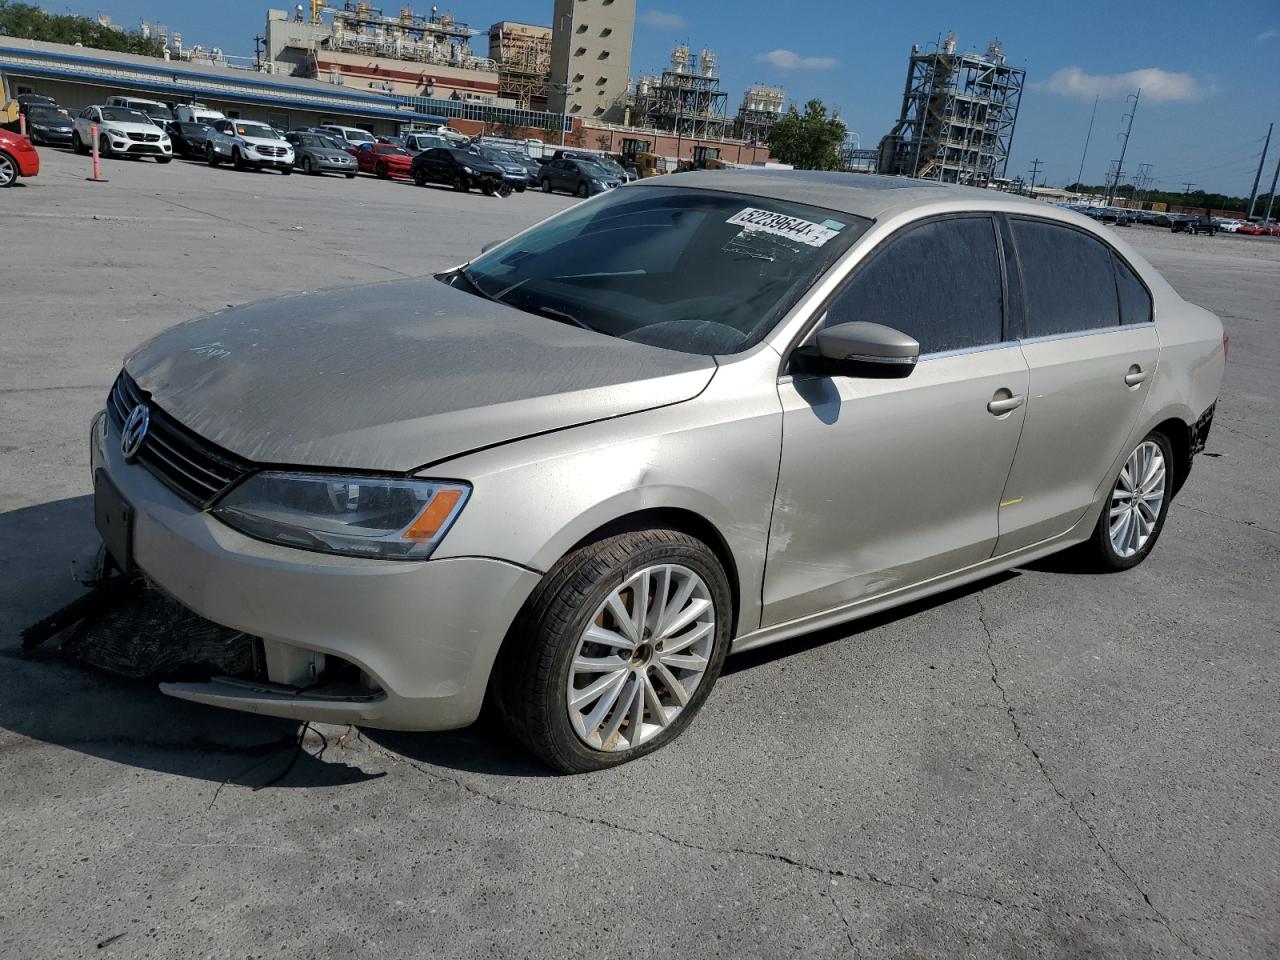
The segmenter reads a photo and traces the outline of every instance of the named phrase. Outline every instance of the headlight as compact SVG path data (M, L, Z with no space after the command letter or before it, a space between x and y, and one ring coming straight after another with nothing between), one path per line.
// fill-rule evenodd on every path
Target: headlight
M591 181L594 186L600 189L605 189L605 183L602 181L597 179Z
M370 558L422 560L430 556L462 509L470 493L470 485L435 481L266 472L252 475L225 495L212 512L223 522L257 539L303 549Z
M107 128L107 132L109 135L118 139L125 139L127 135L123 132L117 129L111 128Z
M473 174L474 171L468 166L463 166L463 170L467 175Z

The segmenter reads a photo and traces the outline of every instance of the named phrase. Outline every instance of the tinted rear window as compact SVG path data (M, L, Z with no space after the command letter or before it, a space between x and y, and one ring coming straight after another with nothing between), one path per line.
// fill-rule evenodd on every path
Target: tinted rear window
M1119 322L1118 303L1109 247L1083 232L1066 226L1014 218L1010 223L1020 265L1026 306L1028 337L1050 336L1117 326Z
M1141 281L1127 264L1117 256L1113 255L1115 266L1122 324L1144 323L1152 320L1152 301L1150 295Z

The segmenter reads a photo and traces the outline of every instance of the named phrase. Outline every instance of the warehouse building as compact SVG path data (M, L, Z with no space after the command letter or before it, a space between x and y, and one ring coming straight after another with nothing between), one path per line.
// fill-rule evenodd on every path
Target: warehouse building
M439 117L400 102L399 99L324 82L203 63L170 60L0 36L0 76L6 101L22 93L45 94L72 108L102 103L111 94L126 94L176 105L197 101L231 116L266 122L283 129L332 123L362 127L376 134L394 135L406 124L438 122Z

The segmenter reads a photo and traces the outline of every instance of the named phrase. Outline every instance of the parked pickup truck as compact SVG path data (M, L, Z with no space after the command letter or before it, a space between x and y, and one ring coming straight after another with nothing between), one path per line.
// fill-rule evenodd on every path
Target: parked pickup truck
M206 159L210 166L216 166L225 161L232 162L237 169L275 169L286 176L292 173L295 158L293 146L274 129L264 124L225 118L214 122L206 138Z

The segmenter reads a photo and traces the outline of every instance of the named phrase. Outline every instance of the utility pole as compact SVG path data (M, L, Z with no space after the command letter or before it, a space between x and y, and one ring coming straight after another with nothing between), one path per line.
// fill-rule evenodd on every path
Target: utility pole
M1042 161L1038 158L1037 158L1032 161L1031 176L1031 188L1033 192L1036 185L1036 181Z
M1110 205L1120 184L1123 168L1124 159L1132 128L1134 118L1140 98L1141 88L1139 87L1136 93L1128 98L1133 100L1133 106L1127 116L1128 123L1125 131L1122 135L1122 148L1111 189L1106 198L1106 204Z
M1097 107L1099 100L1099 96L1095 96L1095 101L1092 111L1083 151L1076 183L1078 187L1082 185L1083 170L1091 137L1092 130L1096 116Z
M1271 184L1270 194L1267 204L1264 222L1270 222L1271 220L1275 198L1277 183L1280 178L1280 159L1278 157L1275 170Z
M1192 182L1184 182L1184 195L1189 195L1191 187L1196 186L1196 184Z
M1253 184L1248 210L1247 219L1252 219L1256 200L1259 183L1266 159L1273 126L1273 123L1269 123L1268 132Z

